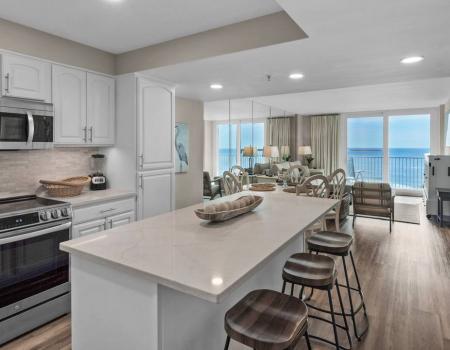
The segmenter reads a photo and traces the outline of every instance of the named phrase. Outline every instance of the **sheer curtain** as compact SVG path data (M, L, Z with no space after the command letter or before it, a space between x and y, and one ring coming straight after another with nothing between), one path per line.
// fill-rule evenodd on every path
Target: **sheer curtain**
M313 156L315 159L315 163L318 168L324 169L325 175L330 175L334 170L338 168L339 162L339 137L340 121L341 119L339 115L325 115L321 116L311 116L311 145Z
M281 152L281 147L287 145L290 147L290 151L291 159L295 159L297 132L297 119L296 115L291 117L282 117L268 118L266 126L266 145L278 146L278 148Z

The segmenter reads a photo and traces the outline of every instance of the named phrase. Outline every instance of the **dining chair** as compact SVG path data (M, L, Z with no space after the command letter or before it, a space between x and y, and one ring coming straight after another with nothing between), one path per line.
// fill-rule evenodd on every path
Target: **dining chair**
M329 183L327 177L320 175L314 175L309 177L301 184L296 186L296 190L297 196L302 195L311 197L324 198L328 198L329 194ZM311 225L309 229L305 230L307 236L316 230L326 230L326 222L324 218L322 218L317 221Z
M346 180L346 174L343 169L339 168L334 171L331 175L327 177L329 184L328 188L329 192L329 198L334 199L339 201L339 203L334 210L326 215L325 218L327 220L335 220L336 231L338 232L340 228L340 221L339 219L341 203L343 196L345 192Z
M289 179L291 183L302 184L306 177L306 173L305 166L301 165L293 165L295 166L291 166L288 170L288 179Z
M241 192L243 189L242 185L238 178L231 172L226 170L223 174L223 182L225 194L228 195L236 193Z
M249 185L249 175L246 169L238 165L235 165L231 167L230 172L238 179L241 184L241 188L244 185Z

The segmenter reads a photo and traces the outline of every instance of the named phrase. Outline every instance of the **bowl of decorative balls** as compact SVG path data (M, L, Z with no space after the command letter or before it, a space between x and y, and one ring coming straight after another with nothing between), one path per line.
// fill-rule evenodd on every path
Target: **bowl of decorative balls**
M194 212L200 219L217 222L224 221L243 214L250 212L262 203L264 197L258 196L246 195L232 201L222 201L217 203L213 203L208 205L203 209L196 209Z

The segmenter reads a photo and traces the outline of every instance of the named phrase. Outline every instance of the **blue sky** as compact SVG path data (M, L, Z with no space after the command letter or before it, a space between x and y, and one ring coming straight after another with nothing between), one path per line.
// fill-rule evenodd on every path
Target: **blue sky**
M394 116L389 118L389 148L429 148L430 144L430 119L429 115L412 115L410 116ZM348 142L348 148L383 148L383 117L371 117L369 118L349 118L347 134Z

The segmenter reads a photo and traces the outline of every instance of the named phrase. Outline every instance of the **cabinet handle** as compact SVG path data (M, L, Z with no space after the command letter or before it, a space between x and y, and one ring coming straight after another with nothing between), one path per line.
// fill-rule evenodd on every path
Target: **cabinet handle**
M5 93L9 94L10 90L10 75L8 72L5 76L6 85L5 88Z
M87 142L87 127L83 127L82 129L84 134L83 141L86 142Z
M92 144L93 140L93 128L91 125L90 130L90 141Z
M109 209L102 210L99 212L104 213L116 210L115 208L111 208Z
M142 189L144 189L143 177L142 174L139 178L139 187Z
M140 169L141 168L143 167L144 159L144 155L142 154L138 156L139 160Z

